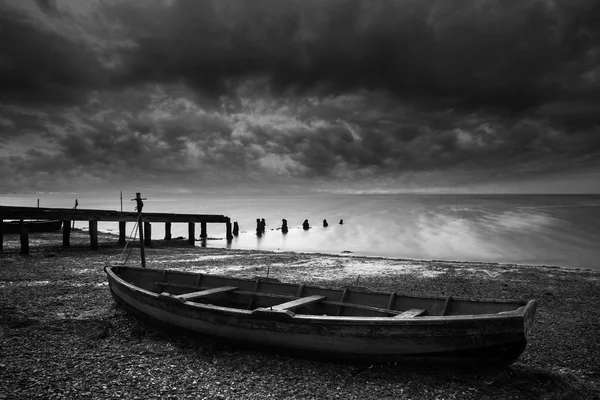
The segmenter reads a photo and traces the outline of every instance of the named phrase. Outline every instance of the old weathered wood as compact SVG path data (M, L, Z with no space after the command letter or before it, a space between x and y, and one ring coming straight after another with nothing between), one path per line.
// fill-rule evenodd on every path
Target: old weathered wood
M340 306L349 308L353 308L358 309L380 313L386 315L396 315L400 313L400 311L389 309L359 304L344 302L344 303L337 301L331 301L323 301L324 304Z
M313 296L302 297L302 298L287 302L273 306L272 309L281 311L286 310L292 310L299 307L309 305L321 301L327 297L314 294Z
M98 235L97 224L98 222L94 220L90 220L92 221L89 221L89 229L90 243L91 249L95 250L98 249Z
M2 217L0 217L0 251L4 250L3 249L3 222L4 222Z
M136 193L136 197L131 201L136 201L136 209L137 213L136 220L138 223L139 238L140 244L140 248L141 262L142 268L146 268L145 251L144 231L143 224L144 220L142 216L143 204L143 200L146 198L141 198L141 193Z
M192 245L195 243L195 226L194 222L189 222L188 225L188 242L191 246Z
M119 239L118 243L121 245L125 245L126 241L126 221L119 221Z
M200 237L201 239L205 239L208 237L207 232L207 226L206 222L201 222L201 230Z
M29 254L29 236L27 228L26 228L23 220L21 218L20 223L20 238L21 250L21 254Z
M346 287L342 293L342 295L340 301L342 303L344 303L348 294L348 290ZM337 316L341 315L343 308L341 307L344 307L340 305L336 314Z
M124 244L126 240L125 224L128 220L134 222L138 220L138 212L123 212L108 210L96 210L71 208L67 209L63 208L40 208L34 207L0 206L0 214L3 220L36 220L34 219L69 221L74 225L75 221L112 221L119 222L119 243ZM162 222L166 224L166 239L170 239L170 224L174 222L187 223L230 223L230 218L222 215L196 214L156 213L145 213L143 221L148 222ZM140 241L143 242L143 228L139 230L140 236ZM192 235L189 239L190 244L194 243L193 230ZM3 240L0 240L0 252L3 248ZM226 234L229 238L230 227L228 225ZM5 231L0 234L0 239L3 239ZM145 235L146 237L151 238L151 235ZM63 232L63 245L65 237Z
M168 285L177 288L174 293L205 291L226 286L241 288L214 298L204 297L203 301L191 302L182 301L176 297L190 298L193 293L181 294L163 293L164 287L149 285L152 281L170 278L162 276L162 271L122 266L105 268L111 292L119 304L123 304L135 315L162 323L171 328L205 334L255 347L279 348L301 355L318 355L330 359L334 357L369 364L377 362L401 361L405 357L424 359L429 356L446 360L466 357L470 364L473 355L487 366L492 362L505 363L514 361L524 349L535 313L536 301L454 299L454 315L446 317L439 315L445 299L436 297L397 296L393 306L405 310L400 317L390 318L379 311L402 314L396 311L367 305L389 303L390 292L355 291L352 287L343 307L361 307L353 313L336 316L338 302L322 300L311 307L304 307L314 299L331 298L340 299L344 290L309 286L303 291L312 295L304 298L294 298L299 286L287 283L270 282L261 288L268 293L258 293L251 291L257 280L204 274L202 281L205 286L196 290L197 274L174 270L171 278L179 283ZM263 297L258 308L246 311L244 294ZM424 310L433 314L414 318ZM269 299L284 299L283 305Z
M171 222L165 222L165 235L164 239L166 240L170 240L172 239L171 226Z
M147 221L144 221L144 237L145 237L144 241L145 245L150 246L152 246L151 231L151 223Z
M394 318L408 318L420 316L424 315L428 312L427 311L423 309L410 309L394 316Z
M261 279L259 278L258 277L255 281L253 290L254 292L258 292L259 286L261 282ZM247 309L252 309L255 301L255 297L251 295L250 299L247 306Z
M444 316L448 314L450 310L451 305L452 297L451 298L450 296L446 298L443 311L442 314Z
M386 316L389 315L396 315L402 313L400 311L377 307L360 304L328 300L323 300L321 304L351 308L374 312L382 314ZM255 297L259 297L289 300L296 300L302 297L298 295L295 296L290 294L272 293L242 290L236 290L232 293L239 295L249 295ZM202 287L186 284L180 284L163 281L161 282L155 282L155 284L161 287L172 287L190 289L190 290L197 289L207 289ZM300 285L296 293L301 293L305 285Z
M392 292L390 295L387 306L388 309L390 309L392 308L396 298L396 292Z
M17 220L21 219L28 220L39 219L56 220L87 221L91 220L102 221L128 221L133 222L137 220L137 212L120 212L116 210L106 210L63 208L45 208L10 206L0 206L0 212L5 220ZM230 219L223 215L199 214L159 213L144 213L144 220L151 222L161 222L184 223L190 222L225 223Z
M205 297L211 296L217 294L230 292L239 288L232 286L226 286L224 287L220 287L203 290L195 292L187 293L175 296L178 300L189 301L200 298Z
M61 244L65 247L69 247L70 245L71 222L72 221L66 220L64 221L63 222L63 244Z
M232 230L232 226L231 222L226 222L226 239L228 240L232 240L233 238Z

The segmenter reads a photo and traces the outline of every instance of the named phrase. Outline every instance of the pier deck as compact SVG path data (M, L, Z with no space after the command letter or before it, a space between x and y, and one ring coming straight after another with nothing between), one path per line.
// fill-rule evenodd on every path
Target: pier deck
M138 212L125 212L110 210L25 207L13 206L0 206L0 252L3 247L3 220L63 220L63 246L69 246L70 231L72 221L89 221L90 244L93 249L98 248L97 235L97 221L110 221L119 222L119 243L124 244L125 240L126 223L138 221ZM201 233L200 238L207 238L206 223L226 223L226 236L229 241L232 237L230 217L222 215L198 214L163 213L143 213L141 218L140 226L143 222L145 237L145 243L151 246L151 222L165 223L165 239L171 239L171 223L188 223L188 242L192 245L195 241L195 223L201 223ZM21 253L28 253L28 231L22 224L21 233Z

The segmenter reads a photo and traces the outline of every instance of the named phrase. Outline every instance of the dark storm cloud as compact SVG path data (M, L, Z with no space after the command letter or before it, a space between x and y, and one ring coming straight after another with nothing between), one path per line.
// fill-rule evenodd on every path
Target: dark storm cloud
M218 95L227 90L232 82L254 76L268 76L274 90L316 90L329 93L342 93L363 88L389 90L397 96L434 108L497 107L514 111L524 110L558 102L582 104L587 107L599 106L600 98L600 3L594 0L509 2L497 0L477 1L383 0L289 1L269 0L249 1L229 0L207 1L177 0L172 1L108 2L92 15L103 25L88 29L103 40L84 40L74 31L59 32L48 28L48 24L71 24L76 16L57 6L53 0L35 2L45 15L45 25L32 11L20 10L0 1L0 24L2 32L0 87L5 99L38 101L77 101L91 89L114 85L185 80L200 90ZM110 39L130 41L130 46L112 46L97 44ZM597 123L596 119L564 117L567 123Z
M44 103L73 103L83 100L89 89L100 85L104 79L99 62L87 45L75 37L67 37L41 23L25 10L16 10L10 5L0 1L0 102L20 102L37 104ZM53 8L49 2L41 2L44 12L53 13ZM60 20L60 15L47 17L51 20Z
M126 79L168 81L182 78L201 89L217 93L225 89L228 79L259 75L270 76L275 88L316 89L341 93L361 88L389 90L401 97L418 98L425 105L451 104L462 107L497 107L520 111L568 96L583 101L598 100L598 71L589 78L584 77L600 65L598 46L600 42L600 3L593 1L456 1L452 2L416 1L252 1L182 1L149 10L126 3L113 10L116 16L129 23L138 46L128 57ZM581 87L587 78L595 89Z
M600 3L594 0L459 1L401 0L343 0L321 1L161 0L85 3L72 0L11 2L0 0L0 166L7 171L0 184L18 188L53 174L76 181L111 182L120 177L172 182L214 179L218 183L230 176L265 181L262 177L347 179L426 174L444 174L471 180L542 175L553 171L576 171L600 166ZM46 147L28 151L25 144L35 134Z

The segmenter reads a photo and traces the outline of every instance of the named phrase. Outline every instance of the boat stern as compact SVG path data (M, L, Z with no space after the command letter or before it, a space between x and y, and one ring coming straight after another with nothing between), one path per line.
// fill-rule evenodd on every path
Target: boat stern
M524 314L524 334L526 338L528 337L533 325L537 308L537 304L538 304L536 300L530 300L525 307Z

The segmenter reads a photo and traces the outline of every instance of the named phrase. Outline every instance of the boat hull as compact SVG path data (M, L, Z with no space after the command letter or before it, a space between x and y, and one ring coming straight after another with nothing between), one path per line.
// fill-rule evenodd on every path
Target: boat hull
M165 328L174 329L181 333L207 335L229 343L239 344L256 349L273 350L289 355L349 362L357 364L400 362L412 360L430 360L455 362L509 364L517 358L526 346L526 337L530 324L526 323L525 313L533 316L535 303L529 303L528 311L523 314L511 314L487 316L470 316L428 317L405 319L386 317L365 318L352 316L346 317L307 315L272 311L268 309L246 310L193 302L178 302L126 282L107 267L106 271L112 295L118 304L130 313L145 321Z
M25 227L28 232L52 232L60 230L62 226L62 221L58 220L51 220L47 221L28 221L24 222ZM4 234L20 233L20 223L17 221L13 221L9 222L2 222L2 229Z

